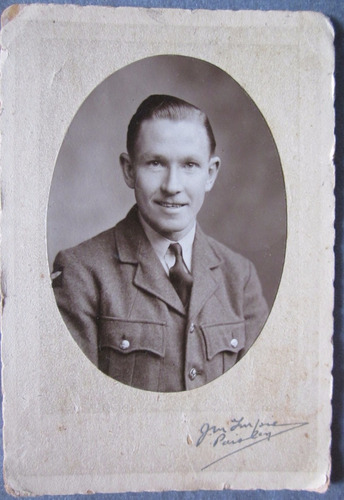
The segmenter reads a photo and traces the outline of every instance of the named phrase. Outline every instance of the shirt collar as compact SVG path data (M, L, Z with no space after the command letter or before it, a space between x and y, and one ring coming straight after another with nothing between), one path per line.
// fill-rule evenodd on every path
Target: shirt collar
M146 235L152 246L160 261L164 261L168 249L171 243L175 243L176 241L169 240L161 235L153 229L147 223L143 218L139 211L139 219ZM192 250L193 242L195 237L196 225L196 220L188 233L182 238L177 242L182 246L183 257L185 264L191 272Z

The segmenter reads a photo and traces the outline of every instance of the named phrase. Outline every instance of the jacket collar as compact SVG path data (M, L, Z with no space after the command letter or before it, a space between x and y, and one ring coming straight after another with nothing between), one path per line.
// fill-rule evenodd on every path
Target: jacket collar
M138 263L138 249L142 240L146 238L138 217L138 209L137 205L134 205L125 218L118 223L115 228L115 233L117 245L118 258L122 262L136 264Z
M204 305L215 292L219 286L219 282L216 279L215 269L221 265L222 260L216 253L210 243L210 241L197 224L195 239L193 247L192 266L193 284L189 308L189 316L190 320L195 319Z
M125 263L138 265L134 280L135 285L164 301L180 313L185 315L185 309L148 240L139 221L136 204L130 211L125 219L120 222L115 229L119 261ZM214 276L213 269L217 268L222 262L210 244L208 239L197 224L193 248L192 265L193 285L190 302L189 315L191 319L196 316L210 296L214 293L218 286Z

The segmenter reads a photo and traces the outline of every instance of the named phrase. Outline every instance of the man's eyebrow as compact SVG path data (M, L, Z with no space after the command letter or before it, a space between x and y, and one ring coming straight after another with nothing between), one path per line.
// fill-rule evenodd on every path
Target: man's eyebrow
M138 157L142 162L149 161L160 161L163 163L168 163L169 160L164 155L151 151L153 152L147 152L143 153ZM179 157L179 162L184 163L194 163L201 164L203 160L203 157L196 154L185 154L187 155Z
M196 155L188 155L183 159L185 163L200 163L202 160L202 158L201 158Z
M151 152L145 152L147 153L143 153L140 157L143 161L148 160L165 160L165 157L162 155L157 153Z

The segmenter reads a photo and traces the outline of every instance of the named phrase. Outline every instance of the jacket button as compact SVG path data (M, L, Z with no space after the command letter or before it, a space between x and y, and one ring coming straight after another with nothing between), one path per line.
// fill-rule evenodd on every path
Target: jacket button
M195 368L191 368L189 372L189 377L192 381L193 380L196 378L197 374L197 372Z
M231 340L231 346L234 348L236 348L238 344L238 340L234 338L234 339Z
M128 340L124 339L123 339L120 344L120 348L123 350L125 350L129 348L130 346L130 342Z
M193 333L195 329L195 327L194 323L191 323L189 331L189 333Z

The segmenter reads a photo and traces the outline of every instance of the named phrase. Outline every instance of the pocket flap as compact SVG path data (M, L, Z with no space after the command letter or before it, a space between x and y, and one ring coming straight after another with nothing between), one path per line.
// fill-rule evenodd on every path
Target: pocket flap
M217 354L224 351L229 351L237 354L245 345L245 322L239 323L227 323L208 325L200 325L204 336L207 354L207 359L210 360Z
M112 318L102 318L101 316L99 330L99 344L100 348L108 347L124 354L129 354L136 351L148 351L163 357L165 354L165 333L166 325L162 323L153 323L145 321L141 321L124 320Z

